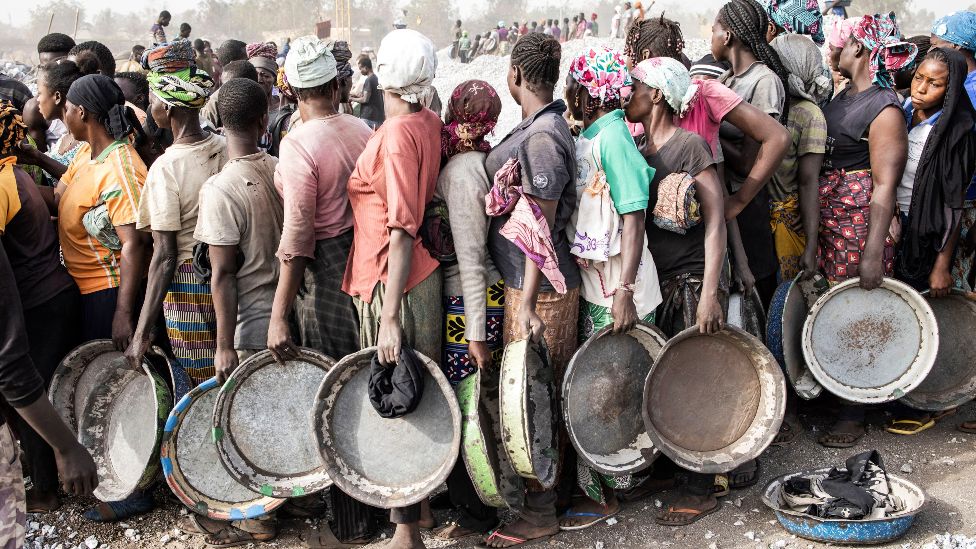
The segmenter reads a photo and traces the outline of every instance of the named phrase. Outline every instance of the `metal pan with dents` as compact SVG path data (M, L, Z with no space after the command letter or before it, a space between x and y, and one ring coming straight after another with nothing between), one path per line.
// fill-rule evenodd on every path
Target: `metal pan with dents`
M765 340L766 324L766 314L763 307L761 298L754 287L748 295L738 292L731 293L729 299L727 323L743 330L761 340Z
M928 303L932 309L939 327L939 346L934 365L922 383L900 400L913 408L929 411L941 411L951 409L961 405L976 397L976 348L972 344L972 334L976 332L976 303L966 298L964 291L954 290L950 295L942 298L927 298Z
M332 358L302 347L299 357L282 365L276 361L270 351L262 351L245 360L228 378L219 391L213 412L213 434L219 458L231 476L253 491L271 497L297 497L318 492L333 484L323 465L310 426L317 388L335 363Z
M500 430L498 382L498 368L478 369L459 383L456 390L462 417L462 438L461 451L464 464L479 497L486 505L501 508L520 508L524 500L524 482L513 470L507 454L504 450Z
M783 369L790 384L800 397L809 400L818 397L823 389L806 365L802 352L802 343L803 325L809 311L802 289L804 284L798 276L795 280L782 283L777 289L771 302L766 331L767 335L766 344Z
M123 354L115 349L113 342L107 339L89 341L75 348L63 359L54 372L49 390L49 399L61 417L73 432L77 433L79 429L78 417L85 409L87 402L97 387L103 383L103 378L118 369L120 365L117 360L123 358Z
M679 333L664 346L647 377L644 389L643 420L654 446L686 470L710 474L726 472L759 456L769 445L777 434L785 412L786 389L784 376L775 359L761 342L741 329L730 326L713 335L702 334L696 325Z
M87 400L83 413L80 418L79 440L90 452L96 465L99 483L93 494L101 501L122 501L137 491L146 489L157 479L160 467L159 449L165 422L172 406L172 396L165 381L146 364L140 372L123 367L105 375Z
M804 324L803 337L803 355L812 373L825 389L846 400L861 403L881 403L899 399L922 383L934 364L939 345L939 331L933 310L922 296L908 285L890 278L883 279L881 286L871 291L862 290L856 277L836 285L818 299Z
M461 442L461 412L454 392L438 365L420 353L416 353L427 369L421 402L413 412L398 418L383 418L372 406L367 391L372 356L376 355L376 346L344 357L334 366L322 382L315 398L313 429L324 464L329 474L339 488L359 501L382 508L404 507L421 501L445 481L456 463Z
M595 470L608 475L624 475L639 471L649 466L658 454L648 435L641 416L645 380L667 339L656 326L640 323L627 333L614 335L610 325L588 339L573 356L565 373L562 385L562 410L567 431L580 459Z
M166 481L175 496L192 511L216 520L238 520L262 517L283 504L286 500L262 495L249 489L229 474L221 463L212 436L213 412L220 386L214 377L188 392L174 407L165 424L160 453L163 472Z
M499 386L502 441L514 470L522 477L538 481L545 489L551 488L557 480L558 456L557 412L554 391L554 375L545 344L534 344L526 340L517 340L506 345L502 360Z

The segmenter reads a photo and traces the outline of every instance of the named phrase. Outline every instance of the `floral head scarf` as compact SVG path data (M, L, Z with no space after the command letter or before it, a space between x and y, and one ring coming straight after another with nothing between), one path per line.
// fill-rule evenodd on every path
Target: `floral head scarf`
M278 67L276 59L278 52L276 44L270 43L251 43L246 46L246 53L248 61L256 68L266 70L272 73L276 73Z
M971 51L976 51L976 12L970 11L958 11L941 18L934 23L931 33L936 36L946 41L959 46L964 49Z
M684 115L694 99L698 91L698 85L692 83L689 72L681 62L669 57L659 57L645 60L640 63L633 69L632 74L634 78L653 88L661 90L668 105L680 116Z
M817 45L821 46L826 42L823 30L823 16L820 10L817 0L769 0L766 10L770 18L776 25L785 29L788 33L809 35Z
M14 106L11 101L0 101L0 157L12 156L16 151L19 144L26 138L27 132L27 127L24 123L18 109Z
M784 34L776 37L771 43L772 48L776 51L789 74L788 81L788 92L792 95L820 104L829 97L833 86L831 74L824 61L822 52L814 43L805 37L794 34Z
M622 89L631 85L631 80L627 70L624 57L618 52L605 47L590 50L573 60L570 66L570 74L588 93L591 98L599 99L601 103L609 103L620 100Z
M857 19L849 19L840 20L836 19L834 20L830 31L829 40L829 45L834 48L841 49L845 46L850 37L853 27L857 23Z
M163 102L171 106L198 109L204 106L215 87L215 82L208 73L194 66L189 67L175 72L161 72L151 71L146 75L150 91Z
M893 13L883 16L877 13L873 16L865 15L861 20L856 22L852 30L851 36L870 50L869 67L873 83L885 88L891 88L895 85L892 73L911 63L918 53L918 47L914 44L903 41Z
M453 92L447 106L447 122L442 129L442 152L446 159L463 152L473 151L488 152L491 146L484 139L495 127L502 108L502 104L497 92L490 84L481 80L469 80L457 86Z
M195 53L189 40L185 39L178 39L171 42L160 44L155 47L144 52L141 63L145 70L157 72L175 72L183 70L195 65Z
M280 67L277 72L276 82L276 86L282 95L289 100L297 102L298 99L293 88L289 85L285 69L284 67Z

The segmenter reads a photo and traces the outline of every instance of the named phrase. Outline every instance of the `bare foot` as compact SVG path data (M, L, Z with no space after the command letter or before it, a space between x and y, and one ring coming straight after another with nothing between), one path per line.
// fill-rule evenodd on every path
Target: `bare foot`
M455 522L449 522L449 523L433 531L433 535L436 539L443 540L456 540L465 538L479 534L477 532L464 527Z
M26 507L28 513L46 513L55 511L60 508L61 502L56 492L41 492L37 490L29 490L26 495Z
M676 480L673 478L660 479L652 477L647 477L636 486L622 491L616 491L616 494L620 501L629 502L639 501L657 493L673 488Z
M421 507L421 517L418 524L421 529L428 530L438 526L432 512L429 499L425 499L420 503Z
M579 529L594 525L616 514L620 508L619 503L614 496L607 498L606 504L601 504L587 497L583 498L573 505L560 519L559 524L561 529Z
M713 495L701 496L686 493L682 493L677 495L667 508L660 511L655 518L656 523L667 526L683 526L691 524L705 516L718 510L720 506L719 502Z
M484 541L485 546L498 549L502 549L519 545L520 543L507 538L514 538L529 541L539 538L551 536L559 533L559 526L558 522L548 527L538 527L531 524L522 519L516 521L502 527L491 534Z
M386 549L423 549L425 546L420 533L420 527L416 524L397 524L393 537L384 547Z
M866 433L866 429L863 422L848 420L838 420L825 435L821 436L818 440L821 445L831 448L846 448L853 447Z

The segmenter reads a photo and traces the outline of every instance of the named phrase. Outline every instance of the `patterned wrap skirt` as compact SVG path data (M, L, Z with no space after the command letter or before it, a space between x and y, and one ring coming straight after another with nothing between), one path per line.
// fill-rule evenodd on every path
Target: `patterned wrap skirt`
M445 338L444 353L441 367L452 386L456 385L478 368L471 363L468 351L468 342L465 337L466 319L463 296L448 296L444 297L445 323ZM486 342L495 364L500 364L504 346L502 333L505 304L505 284L501 280L487 288Z
M216 316L209 284L201 284L193 273L192 260L187 260L179 265L164 299L163 308L167 334L175 357L196 385L215 376L214 359L216 351Z
M837 170L819 178L819 195L821 218L818 242L821 268L830 283L835 283L859 276L859 268L867 240L870 214L870 204L873 188L873 181L870 169L848 172ZM894 268L894 242L889 234L885 239L882 261L885 276L891 276Z
M8 425L4 424L0 426L0 549L18 549L24 546L26 531L26 498L24 481L20 460L19 447Z
M802 231L801 217L799 209L798 193L791 193L782 201L770 201L770 223L774 241L776 254L779 261L781 280L792 280L800 273L800 261L806 245L806 237Z
M953 288L971 293L973 289L969 282L969 274L973 266L973 250L966 245L966 237L976 224L976 201L966 200L964 204L961 217L961 232L958 245L954 255L951 270Z

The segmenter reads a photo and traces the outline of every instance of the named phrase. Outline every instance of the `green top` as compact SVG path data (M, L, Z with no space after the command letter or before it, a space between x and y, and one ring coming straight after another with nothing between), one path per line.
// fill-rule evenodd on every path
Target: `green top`
M637 148L624 119L624 112L618 109L599 118L581 133L581 138L592 141L598 136L599 156L610 190L610 194L618 214L622 215L646 209L649 201L649 187L655 171L643 157Z

